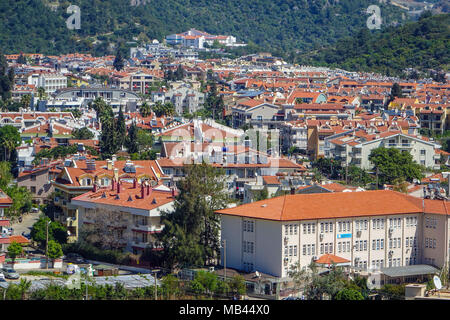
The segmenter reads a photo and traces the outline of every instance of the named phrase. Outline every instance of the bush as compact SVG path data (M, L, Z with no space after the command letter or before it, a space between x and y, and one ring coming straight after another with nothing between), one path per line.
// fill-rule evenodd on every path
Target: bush
M343 289L337 293L335 299L338 300L364 300L364 298L362 294L358 291L354 289Z
M124 265L128 264L131 260L130 253L125 253L121 251L109 250L102 250L84 242L77 242L63 245L63 250L65 254L70 253L77 253L87 259L92 260L96 260L104 262L108 262L114 264L120 264Z

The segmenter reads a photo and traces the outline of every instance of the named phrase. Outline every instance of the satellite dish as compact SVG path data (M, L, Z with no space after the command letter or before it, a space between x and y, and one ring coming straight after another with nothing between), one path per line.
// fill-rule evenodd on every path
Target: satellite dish
M438 276L434 276L433 278L433 282L435 286L436 289L438 290L442 289L442 284L440 278Z
M373 275L372 275L368 277L367 281L367 285L368 289L373 290L371 289L376 289L377 287L377 277L376 277Z
M262 275L257 271L255 271L256 278L257 276L258 278Z

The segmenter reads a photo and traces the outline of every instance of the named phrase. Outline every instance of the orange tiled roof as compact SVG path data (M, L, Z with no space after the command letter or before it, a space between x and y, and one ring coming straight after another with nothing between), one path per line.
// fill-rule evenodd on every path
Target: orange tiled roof
M315 261L315 263L320 264L330 265L335 264L345 263L349 263L351 261L344 258L331 254L324 254Z
M217 211L218 214L237 216L242 216L260 219L283 221L314 220L317 219L329 219L347 217L369 216L395 214L417 213L422 212L422 206L421 199L406 195L398 192L387 190L376 190L378 191L355 192L324 193L318 194L304 194L288 195L260 201ZM436 208L433 210L443 213L442 206L433 204Z

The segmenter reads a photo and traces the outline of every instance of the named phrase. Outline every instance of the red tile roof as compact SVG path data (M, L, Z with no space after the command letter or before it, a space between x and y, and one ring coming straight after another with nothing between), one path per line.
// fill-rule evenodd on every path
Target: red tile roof
M281 221L291 221L349 217L368 216L396 214L417 213L422 212L422 204L420 199L397 192L388 190L376 190L378 191L354 192L325 193L315 194L304 194L288 195L269 199L217 211L218 214L237 216L242 216L261 219ZM434 205L436 207L435 211L443 212L442 207Z
M351 261L344 258L331 254L325 254L315 261L315 263L320 264L328 265L344 263L348 263Z

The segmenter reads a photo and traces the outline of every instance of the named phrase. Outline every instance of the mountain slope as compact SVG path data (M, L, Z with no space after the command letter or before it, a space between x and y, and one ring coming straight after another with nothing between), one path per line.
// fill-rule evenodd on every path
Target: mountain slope
M333 43L338 39L350 35L365 25L369 15L365 13L368 6L373 4L373 0L253 0L245 1L223 0L153 0L145 5L131 7L130 0L110 0L106 1L94 0L49 1L39 0L1 0L0 17L0 44L6 52L29 51L39 51L47 53L67 52L76 49L80 51L89 50L98 54L111 53L108 49L108 44L119 40L130 41L133 37L162 39L169 34L195 28L212 33L236 35L239 40L255 43L265 50L284 54L288 51L297 50L301 52ZM65 28L65 21L69 15L65 11L70 4L81 7L81 29L71 31ZM377 3L381 8L383 27L389 24L401 22L401 9L390 5ZM50 10L50 3L59 5L54 12Z
M450 62L450 14L440 14L398 27L389 28L383 31L371 34L364 29L359 32L355 37L343 39L337 42L335 46L330 46L311 53L300 55L297 59L299 63L342 68L351 71L373 71L387 74L398 75L406 68L416 68L423 71L430 69L438 69L449 70Z

